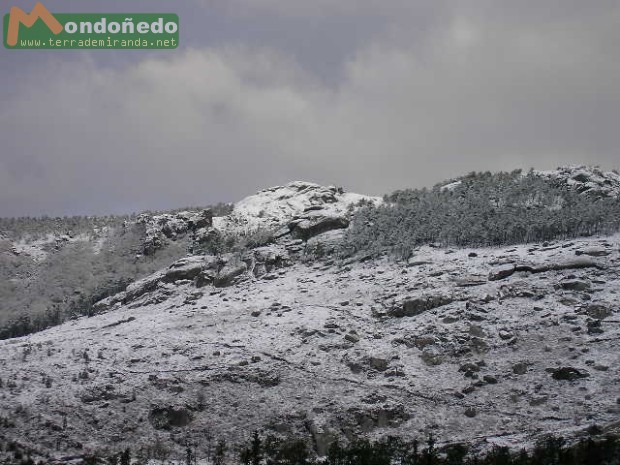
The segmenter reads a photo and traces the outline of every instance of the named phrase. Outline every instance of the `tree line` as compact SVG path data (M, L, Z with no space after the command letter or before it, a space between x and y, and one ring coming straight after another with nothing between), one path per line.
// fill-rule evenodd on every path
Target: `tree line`
M516 450L503 446L495 446L483 452L461 443L439 447L432 435L422 442L416 440L408 441L395 437L387 437L376 441L358 437L345 444L337 441L333 442L324 456L319 457L304 438L279 438L272 435L262 436L256 431L246 444L230 449L225 441L219 440L206 457L198 457L195 446L187 445L182 453L173 454L171 449L161 442L133 451L129 448L113 454L90 454L77 458L73 457L73 462L85 465L145 465L149 463L162 464L195 465L199 462L217 465L520 465L620 465L620 437L613 435L602 435L597 432L571 444L562 437L550 435L542 438L532 448ZM0 445L0 451L5 451L5 465L50 465L44 460L36 461L14 442L7 442L4 446Z
M379 206L366 206L357 212L343 243L341 253L346 256L358 253L377 255L387 253L402 258L410 256L415 248L425 244L436 243L447 246L498 246L511 244L537 242L613 233L620 230L620 199L581 192L562 182L556 182L543 178L532 171L525 174L519 170L509 173L471 173L449 188L437 186L431 189L410 189L397 191L385 197L385 202Z

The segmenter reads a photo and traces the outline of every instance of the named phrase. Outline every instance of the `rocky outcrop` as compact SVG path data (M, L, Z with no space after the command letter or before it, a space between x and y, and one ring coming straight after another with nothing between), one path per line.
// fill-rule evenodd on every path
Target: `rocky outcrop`
M596 167L582 166L566 166L550 171L538 171L537 174L542 177L549 179L557 183L563 183L568 187L577 190L578 192L601 197L612 197L616 198L620 196L620 174L615 171L604 171Z
M416 297L407 298L401 303L396 304L388 311L388 315L396 318L411 317L419 315L429 310L452 303L456 299L452 296L441 294L429 294Z
M389 366L390 361L386 358L385 357L371 356L368 360L369 365L373 369L381 372L386 371Z
M604 269L604 265L589 259L577 259L573 260L566 260L538 265L530 267L527 265L516 266L516 271L528 271L532 273L540 273L550 271L572 270L593 268L600 269Z
M604 257L610 255L611 251L604 247L589 247L584 249L575 251L575 255L579 256L584 255L594 257Z
M288 246L274 245L256 248L242 255L231 253L217 257L212 255L204 255L190 256L176 261L167 268L130 284L125 291L97 302L94 306L96 312L104 312L121 303L128 304L141 298L147 294L168 293L164 285L180 282L191 282L197 288L202 288L211 285L218 288L229 287L238 281L252 277L262 278L269 277L270 273L291 265L291 256L288 250ZM158 298L165 299L165 295Z
M275 270L289 266L291 264L290 257L290 250L293 253L302 251L296 248L298 244L295 242L284 247L274 246L266 246L255 249L252 253L253 257L251 270L254 276L259 278Z
M423 349L420 355L420 357L425 364L429 366L436 366L441 365L444 361L444 355L440 349L434 346L430 346Z
M589 282L583 280L573 279L568 280L560 281L559 285L561 289L575 291L584 291L589 290L591 286Z
M403 423L409 419L411 415L406 410L403 405L385 405L387 406L364 409L352 409L348 412L353 417L355 425L363 432L370 432L377 428L395 427Z
M587 315L592 318L598 320L603 320L609 317L615 313L612 307L607 304L596 302L598 303L593 303L586 306L584 310Z
M227 287L233 284L234 280L238 277L242 275L247 271L248 267L246 263L238 261L233 261L235 262L228 263L220 270L218 272L213 281L214 286L219 287Z
M382 199L344 192L342 188L331 186L323 186L309 182L297 181L286 185L266 189L246 198L235 204L231 213L225 216L214 218L211 210L193 211L185 211L155 215L145 214L138 216L136 223L144 226L146 235L143 245L143 254L152 255L169 243L187 237L190 242L190 249L200 248L228 237L246 236L261 231L270 232L276 238L289 237L306 241L323 233L348 227L351 215L357 207L363 204L380 204Z
M188 211L166 214L155 215L143 214L138 217L137 223L145 226L146 237L143 246L143 251L145 255L151 255L164 246L167 240L175 240L180 237L183 237L189 233L194 233L199 230L211 227L213 223L213 212L209 209L199 211Z
M189 257L176 261L165 271L162 280L165 282L173 282L181 280L194 280L203 270L207 269L211 270L217 267L218 262L216 258L211 256L196 256L192 257Z
M380 204L382 199L345 192L342 188L333 186L323 186L309 182L295 181L283 186L278 186L264 190L237 203L232 213L226 217L214 219L214 226L222 231L232 231L265 230L274 231L276 238L290 236L295 239L307 240L324 232L348 227L351 213L361 204Z
M263 388L270 388L278 386L281 382L280 376L275 372L248 368L248 362L244 363L241 363L240 366L230 368L224 372L214 375L209 378L211 382L228 382L236 384L251 383Z
M551 373L553 379L561 381L573 381L589 377L590 375L587 371L578 369L573 367L561 367L549 370Z
M295 239L301 239L306 241L313 237L328 231L347 228L349 225L349 219L341 215L331 214L318 210L309 212L305 215L290 222L289 227L291 236Z
M153 274L143 279L137 281L127 286L125 292L120 294L120 299L124 303L132 302L145 294L156 290L159 283L161 282L165 275L165 271L161 271Z
M170 430L174 428L178 428L187 426L192 422L193 416L192 412L185 406L168 406L164 407L153 407L149 414L149 421L155 429L162 430Z
M506 265L508 266L499 267L491 271L488 278L489 281L496 281L504 279L509 277L515 273L516 269L516 265Z
M604 269L604 265L598 262L585 258L578 259L567 259L538 264L512 264L496 268L489 273L488 281L496 281L505 279L511 276L516 272L521 272L537 274L552 271L573 270L593 268L600 269Z

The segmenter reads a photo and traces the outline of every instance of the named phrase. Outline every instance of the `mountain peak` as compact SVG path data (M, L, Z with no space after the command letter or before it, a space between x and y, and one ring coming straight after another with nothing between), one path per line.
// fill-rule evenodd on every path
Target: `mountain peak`
M214 226L218 229L235 229L239 227L255 229L272 228L277 228L311 210L320 210L327 214L343 214L359 203L369 202L377 204L381 202L381 198L346 192L342 187L327 186L305 181L293 181L285 185L267 188L243 199L235 204L232 213L226 217L214 218Z

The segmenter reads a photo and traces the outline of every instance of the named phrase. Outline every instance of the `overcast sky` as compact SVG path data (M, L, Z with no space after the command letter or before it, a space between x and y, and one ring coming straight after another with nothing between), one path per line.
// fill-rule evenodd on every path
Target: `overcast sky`
M90 1L46 0L45 5L53 12L176 12L180 18L180 48L166 51L62 51L0 50L0 216L95 214L131 212L237 200L262 188L299 179L344 186L348 190L379 195L398 188L428 186L447 178L475 170L547 169L566 164L593 164L608 169L620 167L620 3L616 0L258 0L96 0ZM2 16L13 4L30 11L35 0L3 1Z

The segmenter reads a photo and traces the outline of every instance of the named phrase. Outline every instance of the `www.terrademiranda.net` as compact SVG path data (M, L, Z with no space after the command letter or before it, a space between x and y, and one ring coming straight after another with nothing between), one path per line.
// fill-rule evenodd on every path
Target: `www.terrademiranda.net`
M175 38L167 39L158 39L151 41L144 39L118 39L110 37L103 39L96 39L92 38L84 39L58 39L50 37L46 40L35 39L19 40L20 47L35 48L131 48L135 49L144 48L177 48L178 42Z
M178 30L178 20L175 16L166 21L161 16L152 22L145 21L135 22L133 18L125 18L121 21L110 21L105 17L96 22L88 21L77 22L73 21L66 22L63 27L64 38L50 37L45 40L31 39L29 44L28 39L19 41L22 46L35 48L39 47L54 48L176 48L178 44L177 36ZM70 36L75 34L80 34L78 38ZM99 36L106 33L110 34L104 37ZM125 35L119 39L118 34ZM166 38L161 38L162 34Z

